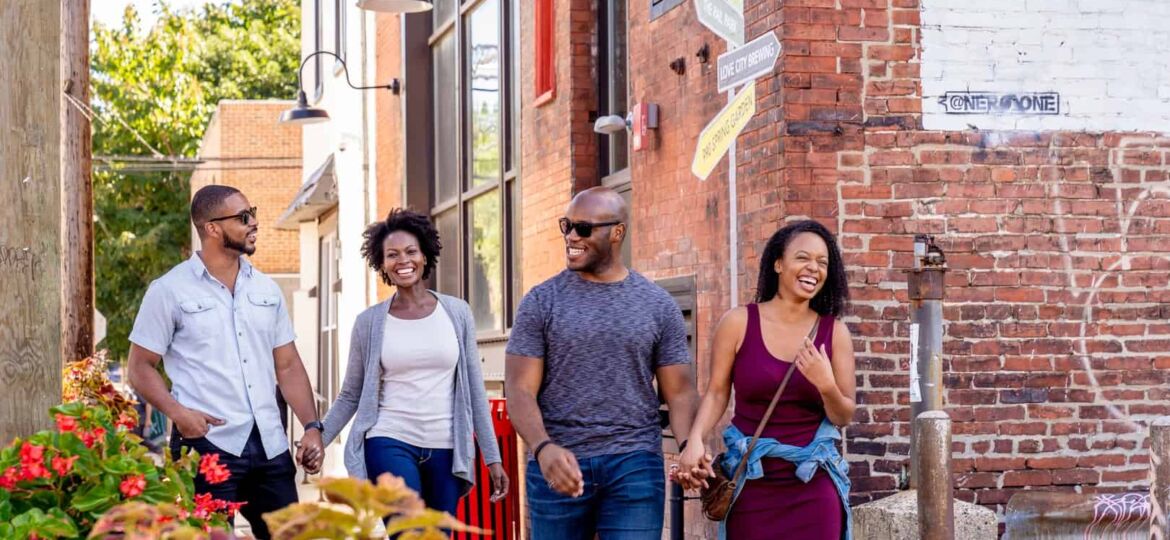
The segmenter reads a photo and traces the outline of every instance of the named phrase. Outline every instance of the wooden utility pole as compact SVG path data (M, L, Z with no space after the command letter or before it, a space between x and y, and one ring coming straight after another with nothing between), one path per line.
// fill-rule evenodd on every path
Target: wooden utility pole
M88 103L88 0L4 0L0 2L0 78L0 336L0 444L51 425L47 409L60 402L62 360L89 353L92 348L93 267L92 262L92 205L89 122L66 95Z
M89 54L89 0L61 0L61 86L64 93L61 97L61 176L62 300L61 312L62 328L61 356L64 361L78 360L93 354L94 344L93 314L94 310L93 214L92 168L91 164L92 140L90 119L77 102L88 107L90 99Z

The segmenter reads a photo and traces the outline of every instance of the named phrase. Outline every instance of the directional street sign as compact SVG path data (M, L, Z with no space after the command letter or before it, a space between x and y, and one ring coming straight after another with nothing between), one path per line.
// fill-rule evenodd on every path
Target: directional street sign
M755 83L751 82L729 103L721 111L700 133L692 164L692 173L701 179L706 180L732 143L754 115L756 98Z
M717 60L718 82L718 91L722 93L737 87L747 82L772 72L781 52L781 45L774 32L770 32L740 47L720 55Z
M732 5L728 0L695 0L695 8L699 21L717 35L731 44L738 46L744 44L744 20L742 8L742 4L738 2L739 6Z

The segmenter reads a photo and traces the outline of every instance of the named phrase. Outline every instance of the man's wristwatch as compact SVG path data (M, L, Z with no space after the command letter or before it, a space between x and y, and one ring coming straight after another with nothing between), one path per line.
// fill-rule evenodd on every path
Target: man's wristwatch
M303 426L306 432L311 429L317 429L318 431L323 433L324 429L324 425L319 420L315 420L308 423Z

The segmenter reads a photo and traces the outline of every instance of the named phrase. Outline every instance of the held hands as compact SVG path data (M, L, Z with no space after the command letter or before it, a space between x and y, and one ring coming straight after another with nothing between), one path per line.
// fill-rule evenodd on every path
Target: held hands
M819 349L814 346L812 340L805 338L804 342L798 352L794 363L807 380L822 392L836 385L830 362L823 344Z
M509 490L509 479L501 463L494 463L488 466L492 490L490 498L491 502L496 502L504 498L507 494Z
M706 453L701 438L692 437L680 456L678 465L672 465L670 471L671 479L687 490L697 490L708 486L707 478L711 478L715 475L712 464L713 457Z
M305 470L306 474L316 474L320 471L324 456L323 445L320 431L316 429L309 429L305 433L301 440L297 444L296 460Z
M539 463L541 472L550 488L563 495L575 498L581 496L584 491L583 476L579 465L572 452L554 444L549 444L540 452Z
M173 419L175 424L183 438L191 439L202 438L209 432L211 426L218 426L223 425L225 421L194 409L185 408L182 413Z

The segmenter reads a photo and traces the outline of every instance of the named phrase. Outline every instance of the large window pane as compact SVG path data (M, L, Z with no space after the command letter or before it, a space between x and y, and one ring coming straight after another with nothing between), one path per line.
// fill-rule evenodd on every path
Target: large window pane
M459 144L457 111L458 103L458 76L457 53L455 34L452 32L434 45L433 54L435 121L434 125L435 139L434 149L435 155L435 204L446 202L456 197L460 191L456 153Z
M500 120L501 95L500 90L501 64L499 0L485 0L468 15L468 79L469 83L468 112L469 135L468 144L468 154L471 167L471 188L498 181L500 174L500 141L501 137Z
M477 330L503 330L503 286L502 273L503 253L501 221L501 203L499 189L494 189L471 201L468 209L470 270L468 274L468 299L475 317Z
M460 237L458 223L458 207L449 210L435 218L435 222L443 247L437 269L437 290L442 293L460 297Z
M611 76L610 86L611 90L610 105L611 114L625 115L629 109L627 97L627 59L626 0L610 0L610 23L611 27L610 46ZM628 167L628 156L627 135L626 131L621 130L611 138L612 144L610 148L611 173Z
M433 26L436 30L445 23L451 20L452 16L456 12L457 0L433 0Z

